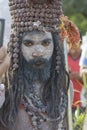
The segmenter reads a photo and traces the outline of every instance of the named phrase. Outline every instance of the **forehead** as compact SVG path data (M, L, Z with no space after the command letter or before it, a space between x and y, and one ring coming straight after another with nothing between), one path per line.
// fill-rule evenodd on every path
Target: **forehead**
M23 36L23 40L29 40L27 39L31 40L36 41L41 41L45 39L52 39L52 34L49 32L45 32L35 31L31 31L33 32L28 32Z

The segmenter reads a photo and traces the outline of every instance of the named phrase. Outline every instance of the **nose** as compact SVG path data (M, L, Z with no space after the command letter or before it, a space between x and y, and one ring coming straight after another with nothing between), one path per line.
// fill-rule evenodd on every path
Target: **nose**
M42 57L43 55L43 49L39 48L37 49L35 49L35 50L32 54L33 57Z

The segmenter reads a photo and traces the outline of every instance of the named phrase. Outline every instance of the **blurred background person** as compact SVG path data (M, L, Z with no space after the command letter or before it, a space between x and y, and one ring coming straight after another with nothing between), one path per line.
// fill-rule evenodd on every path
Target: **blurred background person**
M80 45L81 47L81 41L80 40L77 42L72 44L68 43L68 60L69 72L70 78L73 84L74 94L74 96L72 106L73 110L75 108L76 110L77 106L81 106L80 107L82 106L81 99L81 92L83 87L81 75L80 77L80 70L79 63L81 55L81 50Z
M61 37L63 42L64 38L68 39L67 40L67 47L68 59L67 63L68 61L68 66L70 78L72 82L73 86L74 94L72 106L73 110L75 108L76 110L77 106L81 106L80 107L82 106L80 98L81 96L81 92L83 84L82 83L82 79L80 75L80 69L79 64L81 53L81 35L78 28L77 27L71 20L69 20L67 16L63 16L62 18L62 22L63 28L62 26Z
M80 120L80 124L76 123L80 118L81 119L81 115L85 113L85 106L83 102L85 101L85 97L83 93L84 90L82 76L81 78L80 72L80 68L79 64L81 56L82 51L81 50L82 38L78 28L71 20L69 20L67 16L64 16L60 19L62 19L62 22L61 29L62 27L61 36L63 42L65 37L67 40L67 52L68 66L70 79L72 84L70 86L70 95L72 98L72 94L73 92L72 91L74 91L72 102L71 101L72 106L72 110L73 126L74 130L81 129L82 129L83 124L83 120L81 120ZM71 87L73 87L73 90L72 89ZM78 119L77 117L78 115Z

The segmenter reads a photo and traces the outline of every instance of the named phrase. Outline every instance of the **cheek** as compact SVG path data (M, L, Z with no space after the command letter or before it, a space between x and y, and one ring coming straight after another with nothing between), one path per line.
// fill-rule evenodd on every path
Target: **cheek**
M25 46L23 44L21 48L22 52L22 53L25 59L28 61L34 58L32 56L33 49Z
M45 48L44 57L45 58L50 59L53 53L54 46L52 45L48 46L50 47Z

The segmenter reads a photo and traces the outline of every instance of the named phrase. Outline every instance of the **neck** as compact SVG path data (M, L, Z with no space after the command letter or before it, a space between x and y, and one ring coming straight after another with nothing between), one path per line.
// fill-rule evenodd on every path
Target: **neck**
M41 91L43 87L44 83L40 81L35 81L31 83L30 82L28 88L26 88L26 92L28 95L30 91L31 94L33 91L34 94L38 94L39 97L41 95ZM29 88L29 92L28 90Z
M25 93L24 95L28 97L29 99L30 101L31 99L32 104L39 109L45 108L45 106L42 99L42 95L44 87L44 83L39 81L34 81L33 83L29 84L30 85L26 88Z
M81 51L78 51L74 53L73 54L71 53L68 54L74 59L78 59L80 56L81 55Z

